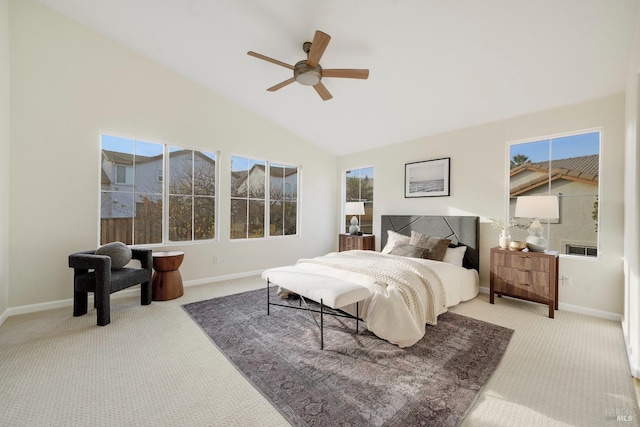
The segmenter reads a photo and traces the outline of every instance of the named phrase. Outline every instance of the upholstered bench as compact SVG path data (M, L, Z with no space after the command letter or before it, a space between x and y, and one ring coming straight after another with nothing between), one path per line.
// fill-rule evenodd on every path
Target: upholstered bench
M359 302L364 300L371 295L370 289L362 285L330 277L301 273L290 267L282 267L265 271L262 276L267 281L267 314L270 315L270 306L274 305L288 308L303 309L313 312L320 313L320 348L323 349L324 340L323 333L323 315L327 314L356 319L356 334L358 333L359 321ZM302 302L305 298L314 301L320 305L321 309L317 310L307 307L280 304L271 302L269 289L271 284L277 285L289 292L299 295ZM354 316L340 309L356 303L356 315ZM325 312L325 306L338 311Z

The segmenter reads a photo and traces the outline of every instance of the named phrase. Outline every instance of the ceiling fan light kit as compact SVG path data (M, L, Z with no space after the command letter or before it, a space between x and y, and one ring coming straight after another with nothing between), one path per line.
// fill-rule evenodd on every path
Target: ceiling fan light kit
M323 70L319 62L331 38L330 36L320 31L316 31L314 37L313 42L303 42L303 50L307 55L307 59L299 61L293 66L283 62L252 51L247 52L248 55L276 64L294 71L292 77L267 89L269 91L276 91L294 82L294 81L306 86L312 86L323 100L328 100L333 97L321 81L323 77L334 78L344 78L367 79L369 74L369 69L329 69Z
M312 86L320 82L322 75L322 68L318 65L315 67L309 67L305 59L296 63L294 71L294 79L299 83L306 86Z

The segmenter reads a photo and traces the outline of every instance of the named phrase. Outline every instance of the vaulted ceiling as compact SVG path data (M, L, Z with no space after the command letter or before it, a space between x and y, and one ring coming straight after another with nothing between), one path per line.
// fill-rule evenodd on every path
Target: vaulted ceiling
M624 90L637 18L639 0L217 0L38 0L54 10L113 39L337 156L349 153L615 94ZM292 65L306 57L301 44L312 39L318 29L332 37L320 63L324 68L368 68L371 74L367 80L324 78L322 82L334 97L324 102L312 87L293 83L273 93L266 89L293 76L291 70L247 55L251 50Z

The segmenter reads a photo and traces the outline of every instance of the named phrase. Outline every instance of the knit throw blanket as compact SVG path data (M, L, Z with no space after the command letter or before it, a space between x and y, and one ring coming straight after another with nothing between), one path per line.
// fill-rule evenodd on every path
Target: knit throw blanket
M372 277L376 282L384 286L396 288L401 295L411 315L424 334L426 324L436 325L437 321L437 316L447 311L444 289L441 280L431 268L409 258L383 254L373 251L354 250L350 251L331 253L321 257L301 259L297 263L313 263L337 269L361 274Z

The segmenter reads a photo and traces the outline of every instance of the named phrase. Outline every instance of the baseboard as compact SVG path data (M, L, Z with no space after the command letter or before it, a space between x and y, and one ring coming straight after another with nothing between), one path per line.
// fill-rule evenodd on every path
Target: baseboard
M621 322L623 319L621 314L604 311L565 303L558 303L559 310L567 311L599 318ZM480 292L484 294L489 294L490 289L487 287L480 287ZM538 303L533 302L529 303L536 304ZM525 300L521 301L529 302Z
M261 275L264 270L257 270L259 271L237 273L235 274L223 275L189 281L184 282L185 287L205 284L223 281L243 278L252 276Z
M8 308L0 316L0 326L10 316L18 315L64 307L72 306L74 300L70 299L61 300ZM563 310L605 319L622 322L622 315L614 313L563 303L559 303L559 309ZM258 275L262 274L262 270L217 276L183 282L185 287L236 279ZM136 288L120 291L112 295L112 298L124 297L131 293L139 292ZM479 289L480 293L489 294L489 288L481 286ZM631 367L636 373L640 372L640 367ZM90 306L92 301L90 296Z
M0 326L8 318L12 316L72 306L73 304L73 299L60 300L14 307L7 308L0 316ZM183 282L184 287L188 287L193 286L223 281L236 279L258 275L262 274L262 270L247 272L212 277ZM111 295L114 299L126 297L131 294L140 292L138 287L133 288L120 291ZM93 306L93 294L89 294L88 306Z
M623 331L623 336L627 353L628 363L629 361L629 366L631 374L634 378L640 378L640 366L633 362L633 347L630 343L628 334Z
M614 321L622 323L623 318L621 314L604 311L570 304L563 303L559 303L559 309L576 313L582 314Z
M2 325L5 320L9 317L9 309L7 309L1 314L0 315L0 325Z

